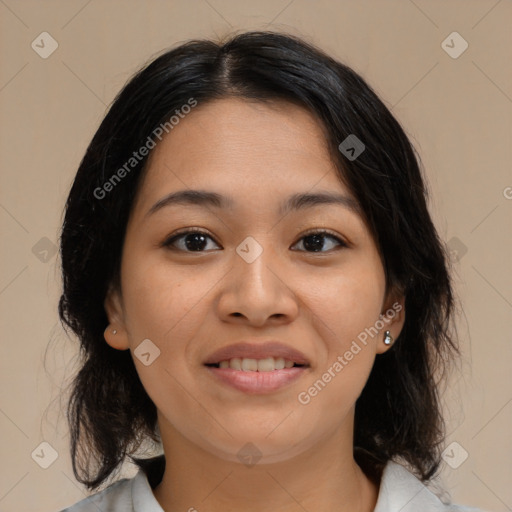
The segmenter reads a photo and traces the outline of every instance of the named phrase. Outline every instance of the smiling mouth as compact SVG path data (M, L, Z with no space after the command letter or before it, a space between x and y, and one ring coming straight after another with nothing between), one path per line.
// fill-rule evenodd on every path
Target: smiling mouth
M267 372L292 368L305 368L309 366L305 364L299 364L289 360L279 357L270 357L261 359L247 358L233 358L215 363L207 364L204 366L215 368L236 370L246 372Z

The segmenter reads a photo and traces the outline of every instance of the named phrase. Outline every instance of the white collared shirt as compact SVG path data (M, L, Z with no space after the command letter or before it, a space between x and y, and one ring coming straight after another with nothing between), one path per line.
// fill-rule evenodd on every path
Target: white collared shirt
M480 509L470 507L444 503L418 479L404 467L390 460L386 465L383 472L375 512L485 512ZM141 468L138 473L131 479L125 478L113 484L102 491L80 501L74 505L61 511L62 512L164 512L154 495L145 473ZM196 509L202 509L198 503ZM190 509L194 509L193 503Z

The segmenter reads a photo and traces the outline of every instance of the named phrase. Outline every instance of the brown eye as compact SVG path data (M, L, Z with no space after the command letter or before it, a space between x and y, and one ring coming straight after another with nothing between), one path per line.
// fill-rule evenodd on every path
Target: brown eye
M171 249L186 252L205 252L212 249L211 246L208 250L208 240L212 241L217 245L213 238L205 232L200 230L190 230L175 234L162 243L162 247L167 247ZM301 238L295 245L301 241L305 252L329 252L332 248L332 240L335 247L349 247L344 241L329 231L321 230L308 233ZM326 240L331 240L331 242L326 242Z
M337 236L329 232L324 230L312 232L307 234L300 239L307 253L308 252L329 252L330 249L326 251L322 250L326 245L325 240L327 239L334 240L338 246L347 247L347 244ZM331 244L327 244L328 247Z
M163 246L187 252L203 252L208 245L208 239L212 240L214 239L205 232L197 230L191 230L174 235L166 240L162 245Z

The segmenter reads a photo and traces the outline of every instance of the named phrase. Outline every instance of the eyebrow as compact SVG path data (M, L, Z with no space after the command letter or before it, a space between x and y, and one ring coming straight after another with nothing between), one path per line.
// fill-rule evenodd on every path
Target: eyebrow
M165 207L176 205L180 205L184 206L191 205L203 207L211 207L219 209L233 207L235 203L234 199L211 191L199 190L182 190L168 194L156 202L148 211L145 216L149 216ZM347 196L330 192L318 192L316 193L299 193L289 196L280 206L278 214L283 216L292 211L298 211L321 205L336 205L344 207L356 214L360 216L360 207L356 200Z

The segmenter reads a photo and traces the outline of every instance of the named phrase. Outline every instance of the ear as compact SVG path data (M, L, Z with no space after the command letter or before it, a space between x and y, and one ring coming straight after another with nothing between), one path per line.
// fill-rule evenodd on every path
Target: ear
M110 286L104 301L104 307L109 320L109 324L105 330L104 337L107 343L112 347L119 350L125 350L129 349L129 345L128 334L126 328L121 293L117 288Z
M401 332L405 322L405 295L397 290L389 292L382 308L380 319L384 325L380 331L376 349L377 353L380 354L384 353L394 345ZM385 332L389 330L393 341L389 346L384 343Z

